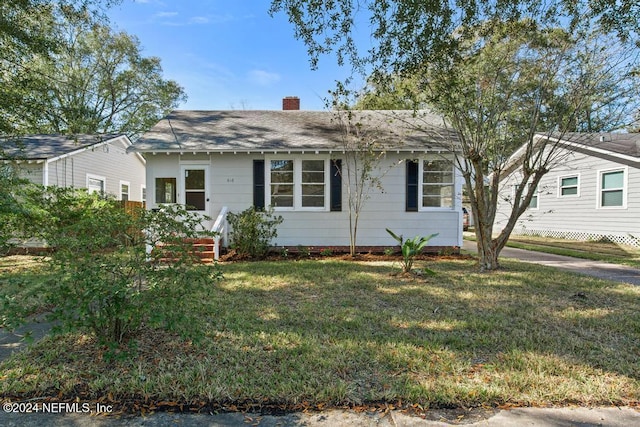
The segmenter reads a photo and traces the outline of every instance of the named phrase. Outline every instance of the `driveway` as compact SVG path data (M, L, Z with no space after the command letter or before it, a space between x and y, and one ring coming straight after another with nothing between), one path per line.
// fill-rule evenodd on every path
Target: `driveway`
M602 279L632 284L640 286L640 270L634 268L613 264L559 255L550 254L514 248L506 247L500 253L500 258L512 258L522 261L554 267L565 270ZM474 254L477 253L476 241L465 240L462 249Z

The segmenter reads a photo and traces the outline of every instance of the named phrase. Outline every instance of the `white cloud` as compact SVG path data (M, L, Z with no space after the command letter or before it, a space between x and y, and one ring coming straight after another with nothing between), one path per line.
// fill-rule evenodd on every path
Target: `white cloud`
M274 84L280 81L281 77L279 74L257 69L256 70L252 70L248 73L248 77L249 81L256 85L263 86L269 86Z
M173 17L178 15L178 12L159 12L154 15L154 18L162 18Z
M206 24L210 22L210 20L208 17L204 16L195 16L197 17L192 17L189 21L189 23L196 24Z

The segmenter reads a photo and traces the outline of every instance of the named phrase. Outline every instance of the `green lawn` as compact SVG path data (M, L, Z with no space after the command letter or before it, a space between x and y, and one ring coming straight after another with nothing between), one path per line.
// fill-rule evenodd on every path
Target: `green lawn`
M315 408L388 402L401 405L440 406L584 404L630 404L640 397L640 288L572 275L534 265L503 260L504 270L494 273L478 273L473 260L446 259L435 262L417 261L418 267L427 266L438 274L422 277L398 275L399 263L385 262L360 263L330 259L297 261L243 262L222 265L225 280L213 285L215 292L196 307L201 322L192 326L206 331L203 342L193 343L159 331L148 331L137 344L136 357L106 363L91 337L76 334L45 340L0 365L0 395L23 399L40 396L170 404L182 403L195 406L274 405L284 409Z

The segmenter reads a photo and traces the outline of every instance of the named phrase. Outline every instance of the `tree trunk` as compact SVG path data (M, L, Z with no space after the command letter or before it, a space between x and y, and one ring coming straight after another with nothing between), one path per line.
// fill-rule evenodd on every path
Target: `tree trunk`
M477 247L479 263L481 271L491 271L499 269L500 265L498 260L499 252L490 236L489 236L482 240L478 239L477 242Z

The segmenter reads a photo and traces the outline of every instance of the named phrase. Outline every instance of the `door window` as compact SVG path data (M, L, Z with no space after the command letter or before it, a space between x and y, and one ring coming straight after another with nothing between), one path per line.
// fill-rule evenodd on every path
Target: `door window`
M206 210L205 179L205 169L185 169L185 204L187 210L202 211Z

